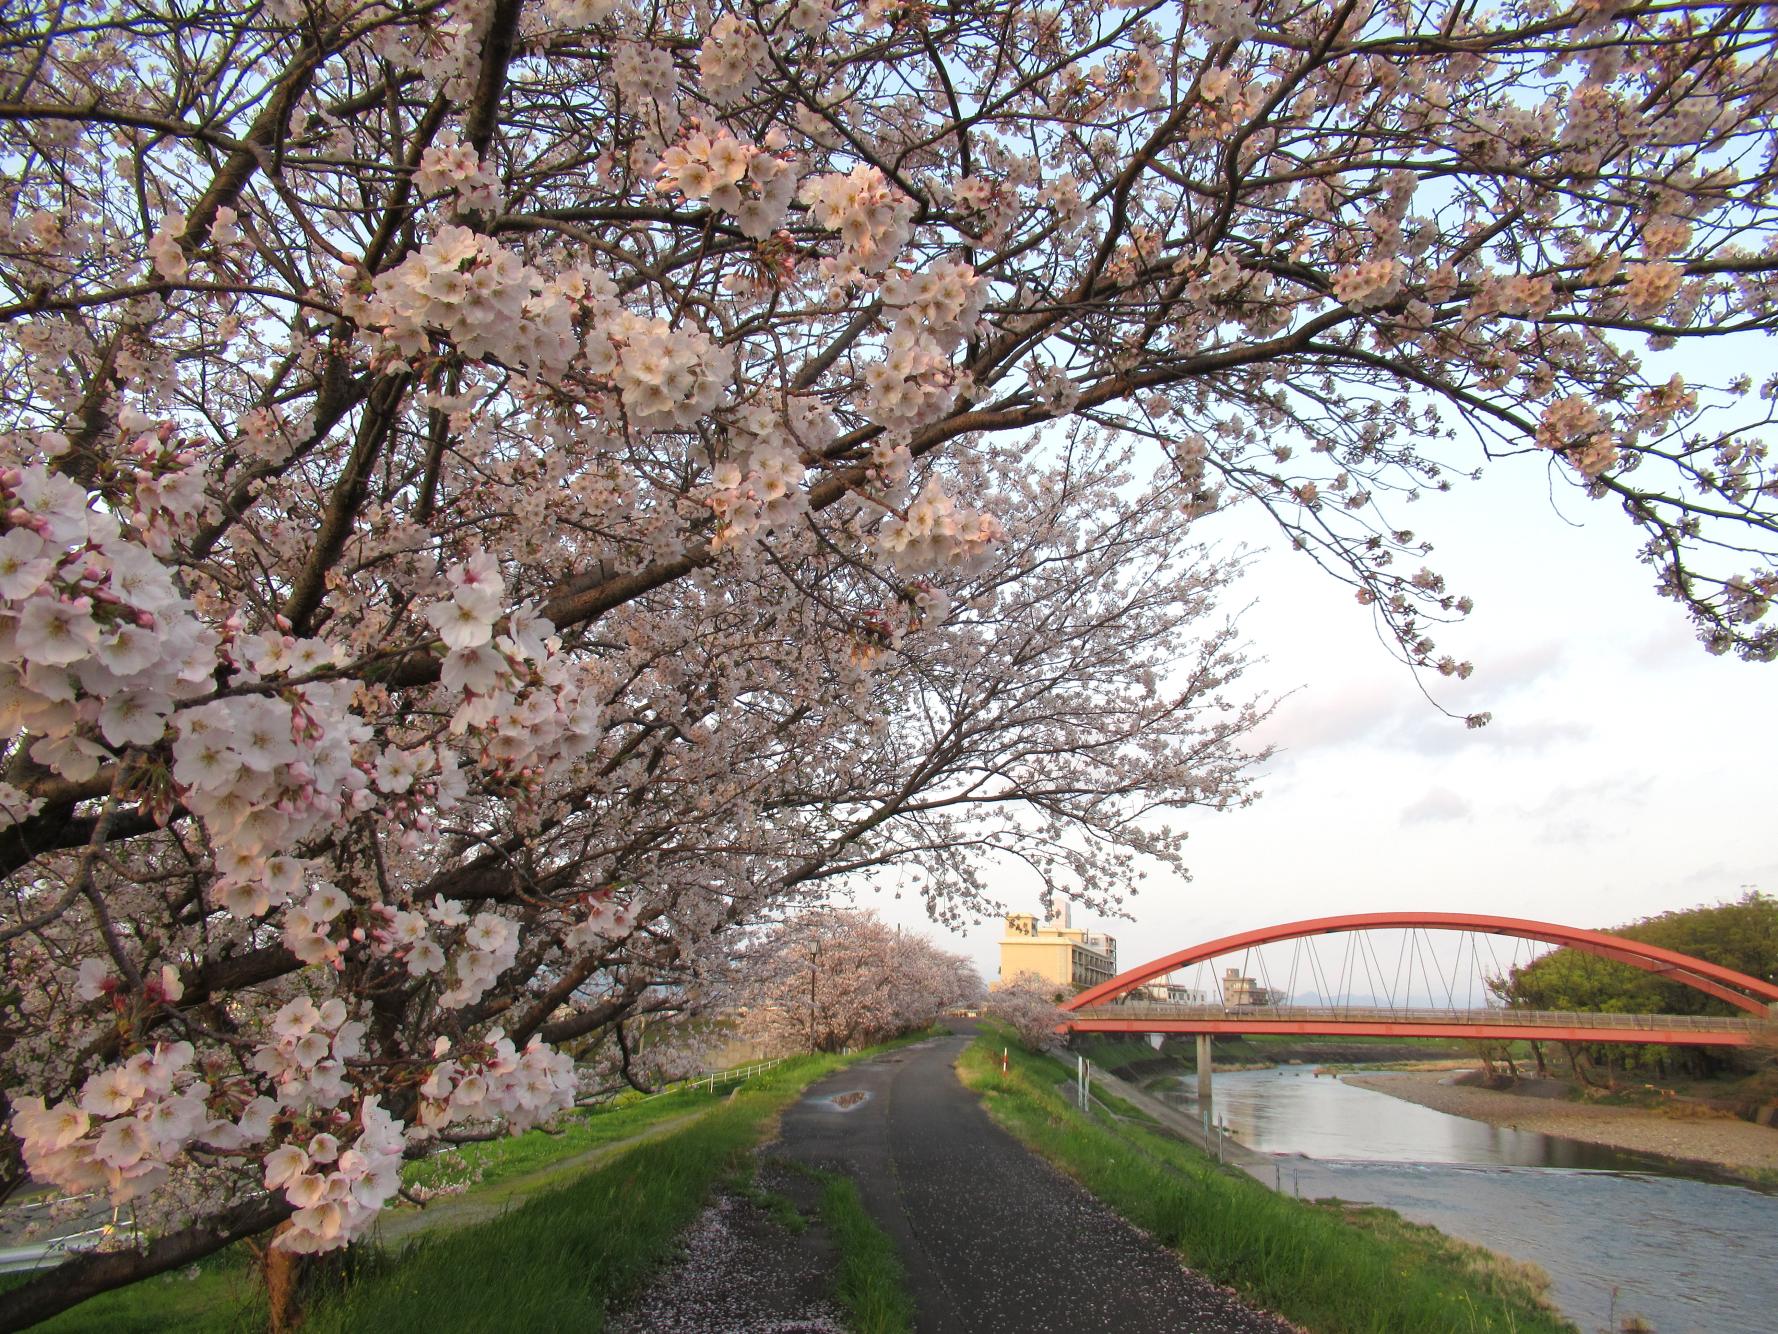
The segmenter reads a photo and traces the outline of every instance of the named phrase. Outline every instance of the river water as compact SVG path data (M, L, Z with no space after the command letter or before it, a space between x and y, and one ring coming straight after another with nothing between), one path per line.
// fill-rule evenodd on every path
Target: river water
M1662 1334L1770 1334L1778 1329L1778 1196L1707 1179L1678 1163L1457 1118L1298 1067L1216 1074L1213 1106L1235 1140L1276 1157L1275 1178L1284 1190L1309 1198L1332 1197L1387 1206L1405 1217L1512 1257L1537 1263L1551 1275L1551 1300L1585 1332L1608 1330L1629 1314L1640 1316ZM1195 1115L1195 1080L1156 1090Z

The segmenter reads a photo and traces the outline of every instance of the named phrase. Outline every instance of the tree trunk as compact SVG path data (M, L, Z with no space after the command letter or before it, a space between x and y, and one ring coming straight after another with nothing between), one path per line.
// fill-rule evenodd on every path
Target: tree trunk
M303 1256L268 1243L261 1254L261 1271L267 1294L269 1334L287 1334L296 1327L300 1316L298 1293ZM286 1222L274 1235L273 1242L290 1227Z

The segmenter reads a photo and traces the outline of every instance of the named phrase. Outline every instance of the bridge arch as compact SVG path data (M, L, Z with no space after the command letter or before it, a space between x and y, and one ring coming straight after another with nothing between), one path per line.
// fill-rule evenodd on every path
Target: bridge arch
M1767 1019L1778 1000L1778 985L1672 950L1610 934L1529 919L1479 914L1439 912L1384 912L1341 915L1295 921L1226 936L1157 958L1076 995L1062 1006L1068 1012L1113 1001L1145 983L1181 968L1244 949L1291 939L1376 929L1436 929L1508 936L1570 947L1626 964L1688 986Z

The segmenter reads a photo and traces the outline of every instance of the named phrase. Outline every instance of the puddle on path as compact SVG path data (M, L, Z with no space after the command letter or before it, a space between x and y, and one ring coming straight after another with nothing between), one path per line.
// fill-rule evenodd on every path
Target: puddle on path
M816 1104L835 1111L846 1112L853 1110L871 1098L871 1092L866 1090L849 1090L813 1100Z

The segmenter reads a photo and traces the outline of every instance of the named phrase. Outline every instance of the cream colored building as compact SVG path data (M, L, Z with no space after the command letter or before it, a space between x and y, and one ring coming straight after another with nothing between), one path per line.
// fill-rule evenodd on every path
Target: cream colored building
M1203 990L1176 983L1169 976L1145 984L1130 994L1128 999L1132 1001L1199 1006L1207 1004L1207 996Z
M1111 979L1117 972L1116 941L1110 936L1071 927L1068 907L1064 902L1052 920L1040 923L1033 914L1010 914L1005 918L1006 932L1000 943L1000 978L1009 979L1020 973L1031 973L1056 984L1059 992L1078 991Z
M1237 967L1226 968L1221 987L1224 1005L1230 1007L1251 1007L1277 1005L1281 999L1252 977L1243 975Z

